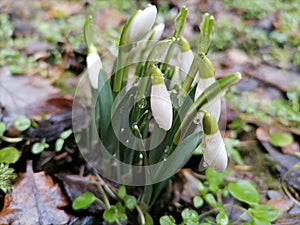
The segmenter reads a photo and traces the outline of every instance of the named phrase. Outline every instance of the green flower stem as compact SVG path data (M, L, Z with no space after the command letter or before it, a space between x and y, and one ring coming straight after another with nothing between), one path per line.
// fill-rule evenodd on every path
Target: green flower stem
M174 38L171 38L172 42L169 48L163 63L161 69L162 72L166 72L168 65L172 57L174 50L176 42L176 38L172 37Z
M142 225L145 225L146 223L144 215L142 210L139 205L136 205L136 208L138 212L140 219Z
M20 142L24 140L23 137L17 137L13 138L11 137L1 136L0 139L1 139L6 142L12 143L16 143Z
M94 40L93 23L93 19L91 15L87 17L86 18L83 29L84 31L84 41L88 50L88 54L89 53L94 50L92 46L93 46Z
M104 206L104 208L110 208L110 206L111 206L107 196L102 186L99 182L93 181L91 183L96 185L99 191L103 198L104 202L103 201ZM102 201L102 200L99 199L99 201L103 202Z
M116 68L117 70L115 75L113 88L113 92L117 94L118 93L119 93L122 87L123 79L124 68L123 65L123 51L120 47L119 49L119 53L117 59L117 64Z
M211 35L213 30L214 22L214 17L211 15L207 13L206 12L203 16L202 22L200 26L201 33L199 39L198 43L199 43L197 51L197 53L201 53L202 52L206 54L207 54L210 45L211 39Z
M186 114L178 130L175 135L173 140L173 144L176 145L178 144L181 136L183 135L184 138L184 136L186 131L189 127L193 120L197 112L207 103L215 98L224 91L230 86L237 82L241 79L241 74L239 73L233 73L225 77L221 78L214 83L206 89L192 105Z
M197 73L199 69L199 65L201 60L199 54L195 54L194 58L191 65L187 75L184 80L182 88L180 91L180 96L185 97L189 91Z

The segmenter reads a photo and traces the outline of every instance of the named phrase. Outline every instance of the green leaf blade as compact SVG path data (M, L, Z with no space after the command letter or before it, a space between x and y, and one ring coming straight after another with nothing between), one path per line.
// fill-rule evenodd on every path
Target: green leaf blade
M229 191L231 195L240 201L244 202L250 205L256 205L259 203L260 197L259 199L259 194L256 189L255 185L251 181L247 180L238 180L237 182L233 183L229 183L228 188Z
M87 207L91 205L96 199L95 195L92 193L90 192L86 192L82 194L75 199L72 204L72 208L75 210L79 210Z
M17 162L21 155L21 152L16 149L17 148L11 147L7 147L0 150L0 163L5 163L9 164Z

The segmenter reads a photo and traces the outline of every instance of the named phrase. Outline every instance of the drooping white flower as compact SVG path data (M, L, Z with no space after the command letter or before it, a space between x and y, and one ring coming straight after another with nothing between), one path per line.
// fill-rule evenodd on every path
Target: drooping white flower
M90 53L89 53L86 59L87 65L87 70L88 76L91 86L95 89L99 88L98 87L98 79L99 73L102 68L102 64L101 60L99 56L96 52L92 52Z
M195 102L198 98L205 90L207 88L216 81L214 74L214 70L212 64L208 58L203 53L199 55L200 59L199 70L199 78L194 99ZM202 109L205 110L214 116L217 122L219 120L221 111L221 101L220 97L222 96L217 96L216 98L204 105Z
M216 170L216 171L221 172L225 171L228 162L227 153L226 151L224 142L220 132L219 130L217 133L210 135L204 135L202 143L202 147L204 162L206 165L211 167Z
M143 38L144 38L147 33L151 30L156 18L157 12L157 8L153 5L149 6L143 10L139 10L134 16L130 22L127 32L127 43L132 43L137 42Z
M186 38L181 37L180 44L180 48L176 48L177 51L181 51L179 52L174 54L176 58L175 60L173 59L171 59L171 63L173 60L173 62L176 66L178 63L178 70L177 68L170 83L170 87L172 87L176 84L183 81L187 75L192 64L194 57L194 52L191 50L189 42L185 39Z
M169 130L171 128L172 124L173 117L172 110L172 105L169 92L168 91L165 85L161 71L156 67L154 67L152 71L153 71L152 81L151 94L151 110L154 118L159 127L165 130Z
M154 27L153 28L151 33L150 31L148 38L146 38L146 40L157 41L160 39L163 33L165 26L165 24L163 23L160 23Z
M217 124L216 119L209 113L205 113L203 117L203 121L202 122L203 126L204 134L201 146L203 154L203 158L202 162L200 163L200 167L205 167L209 166L216 170L217 171L222 172L226 169L228 161L227 154L225 147L225 145ZM203 161L203 165L201 165L201 164Z

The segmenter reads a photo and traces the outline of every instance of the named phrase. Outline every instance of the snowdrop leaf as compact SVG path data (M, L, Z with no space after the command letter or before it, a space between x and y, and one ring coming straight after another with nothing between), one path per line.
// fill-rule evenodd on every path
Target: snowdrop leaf
M112 91L111 88L110 83L107 77L105 70L101 69L99 75L99 79L98 88L99 86L98 100L100 116L100 122L101 126L100 127L100 131L101 137L106 137L104 136L109 134L107 134L107 130L111 119L111 112L113 101Z

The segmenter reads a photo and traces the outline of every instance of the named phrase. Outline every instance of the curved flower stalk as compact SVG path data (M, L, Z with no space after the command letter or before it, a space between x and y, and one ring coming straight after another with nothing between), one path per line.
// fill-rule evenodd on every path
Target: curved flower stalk
M102 68L102 63L100 58L95 47L92 44L89 48L89 53L86 59L87 65L87 71L89 80L91 85L94 89L98 89L98 79L99 73Z
M203 161L200 163L199 168L209 166L216 170L216 171L221 172L225 171L228 162L227 153L226 151L224 142L220 132L218 128L217 123L215 119L211 114L207 113L205 113L203 119L204 136L203 139L201 146L202 146L203 156Z
M165 130L169 130L171 128L172 124L173 117L172 110L172 105L169 93L166 87L164 82L163 75L160 70L156 67L153 67L152 71L152 75L151 79L152 83L151 94L151 108L153 116L159 127Z
M147 34L152 28L156 19L157 11L156 7L153 5L149 5L148 7L143 10L138 10L132 17L128 22L123 31L125 35L125 36L120 38L125 38L123 39L121 44L132 43L137 42L144 38Z
M204 53L200 53L199 58L200 56L199 74L199 78L194 99L196 101L200 95L204 92L204 90L216 81L216 80L214 76L214 70L211 61L206 57ZM221 101L220 96L217 96L216 98L203 107L203 110L205 110L211 114L215 117L216 121L218 121L220 116L221 110Z

